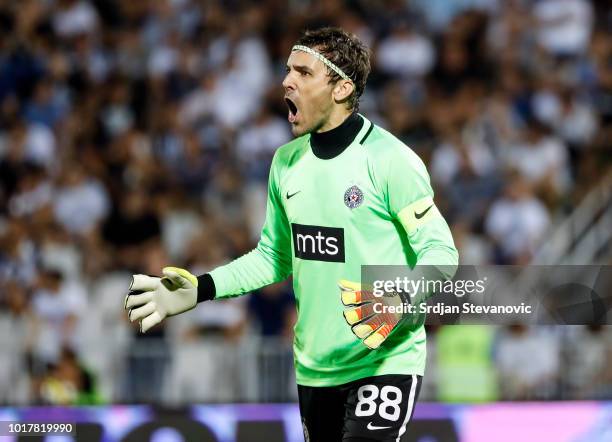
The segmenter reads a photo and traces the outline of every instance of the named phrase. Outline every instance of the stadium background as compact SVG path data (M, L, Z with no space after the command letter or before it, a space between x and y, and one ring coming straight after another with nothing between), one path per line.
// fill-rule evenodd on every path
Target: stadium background
M290 342L295 311L290 285L280 284L241 298L203 305L142 337L128 322L121 305L132 273L156 274L169 263L202 273L253 248L264 217L267 174L273 150L291 138L281 86L290 47L303 28L335 24L358 35L373 49L372 73L359 110L411 146L428 164L438 204L451 225L462 264L611 264L612 186L612 13L606 1L560 0L215 1L167 0L124 2L117 0L4 0L0 2L0 392L0 417L20 416L31 405L97 405L100 413L125 417L128 409L105 408L112 404L150 404L172 408L192 404L295 402ZM555 416L554 422L578 422L551 411L554 401L588 400L572 407L571 417L592 415L593 421L578 432L585 440L610 440L612 387L612 329L606 326L446 327L428 329L428 368L420 402L435 402L421 413L450 415L459 410L443 404L540 401L528 416ZM567 440L533 436L537 422L522 440ZM503 433L510 436L525 429L516 421ZM260 406L267 417L282 412ZM461 404L463 414L480 409ZM462 434L463 440L489 440ZM167 434L158 440L182 440ZM252 413L235 407L231 413Z

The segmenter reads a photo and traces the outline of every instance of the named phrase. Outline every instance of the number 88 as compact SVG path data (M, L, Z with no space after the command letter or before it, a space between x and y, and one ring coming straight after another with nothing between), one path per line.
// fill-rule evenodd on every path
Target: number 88
M398 387L392 386L383 386L380 392L376 385L369 384L360 387L357 393L358 400L354 414L358 417L370 416L376 413L377 408L381 417L388 420L395 421L399 419L401 411L399 405L402 399L402 392ZM380 396L381 401L380 406L377 407L376 399ZM388 397L391 393L393 398ZM391 408L391 412L387 411Z

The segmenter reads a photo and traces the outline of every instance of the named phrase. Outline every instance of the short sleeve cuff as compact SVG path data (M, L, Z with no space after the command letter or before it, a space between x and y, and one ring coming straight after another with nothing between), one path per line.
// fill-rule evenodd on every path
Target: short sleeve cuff
M213 300L216 294L216 290L214 280L210 274L207 273L198 277L198 293L197 302L199 303L204 301Z

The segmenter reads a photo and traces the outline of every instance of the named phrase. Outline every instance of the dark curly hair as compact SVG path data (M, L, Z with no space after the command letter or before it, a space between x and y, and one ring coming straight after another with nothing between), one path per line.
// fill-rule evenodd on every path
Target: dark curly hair
M347 105L352 111L357 111L359 106L359 100L365 89L367 78L370 72L370 52L367 46L359 40L356 36L336 27L325 27L314 30L306 30L296 43L298 45L304 45L319 52L343 71L353 81L355 89L347 101ZM337 82L341 77L331 69L327 68L331 83Z

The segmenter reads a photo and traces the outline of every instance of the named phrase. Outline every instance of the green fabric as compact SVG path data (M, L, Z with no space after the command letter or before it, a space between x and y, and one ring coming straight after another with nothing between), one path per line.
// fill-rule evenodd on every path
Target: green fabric
M438 396L440 400L448 402L487 402L496 400L498 395L496 375L492 359L492 351L495 331L492 327L485 325L462 325L460 326L445 326L440 328L437 334L438 374Z
M406 206L433 194L425 166L415 153L387 131L375 125L362 146L360 142L372 125L367 119L360 132L350 146L335 158L327 160L318 159L311 150L309 134L298 138L278 149L271 166L266 220L257 249L211 272L219 298L239 295L271 283L286 279L292 272L299 316L295 328L294 350L297 383L309 386L334 386L369 376L389 374L423 374L425 366L425 332L423 326L401 327L393 331L380 348L371 351L353 334L343 317L338 281L342 279L361 281L361 265L405 265L414 266L416 262L443 265L457 265L457 255L448 226L440 214L408 234L398 215ZM291 223L344 229L345 262L328 262L296 258L291 231ZM357 207L350 209L344 202L345 191L355 185L363 192L363 202Z

